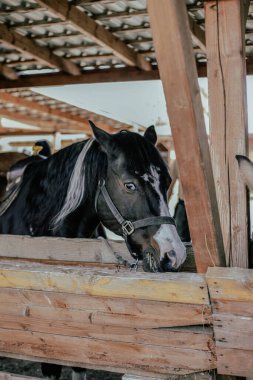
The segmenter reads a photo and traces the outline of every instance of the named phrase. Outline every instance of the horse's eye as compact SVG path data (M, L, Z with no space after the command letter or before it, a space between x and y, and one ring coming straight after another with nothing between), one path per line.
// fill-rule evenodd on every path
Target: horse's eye
M134 192L136 189L136 185L134 183L128 182L129 183L125 183L124 185L127 191L130 192Z

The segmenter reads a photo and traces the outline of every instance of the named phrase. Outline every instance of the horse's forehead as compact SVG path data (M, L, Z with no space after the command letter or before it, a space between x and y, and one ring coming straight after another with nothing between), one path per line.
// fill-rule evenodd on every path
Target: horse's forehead
M160 176L161 170L160 168L153 165L150 165L147 171L141 176L145 182L149 182L150 183L154 186L156 187L160 185Z

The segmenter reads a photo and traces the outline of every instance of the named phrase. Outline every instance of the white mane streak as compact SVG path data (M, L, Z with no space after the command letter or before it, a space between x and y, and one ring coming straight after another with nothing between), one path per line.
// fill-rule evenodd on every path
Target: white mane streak
M90 148L95 139L91 138L85 145L80 153L78 157L71 176L68 187L66 198L62 208L57 215L53 218L52 223L53 229L56 229L66 217L68 215L76 209L80 204L83 198L85 189L85 183L83 163Z

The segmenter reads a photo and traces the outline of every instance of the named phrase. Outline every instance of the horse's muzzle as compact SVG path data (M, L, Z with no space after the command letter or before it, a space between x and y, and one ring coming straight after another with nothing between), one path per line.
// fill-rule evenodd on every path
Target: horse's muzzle
M143 267L144 271L149 272L168 272L177 271L176 264L177 264L176 255L175 251L173 250L170 251L165 254L162 260L160 260L160 257L158 253L154 248L150 246L143 252Z

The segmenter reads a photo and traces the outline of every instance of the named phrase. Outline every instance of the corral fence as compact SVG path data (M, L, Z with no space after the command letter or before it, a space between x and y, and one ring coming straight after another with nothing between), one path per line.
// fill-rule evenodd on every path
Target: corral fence
M0 356L111 371L147 377L166 378L170 374L184 375L209 371L217 368L218 373L241 376L253 376L252 360L253 354L253 274L251 269L210 267L205 275L187 272L173 273L145 273L140 269L136 272L124 265L130 258L124 243L99 240L48 238L36 238L13 236L0 236ZM5 378L12 379L11 375Z

